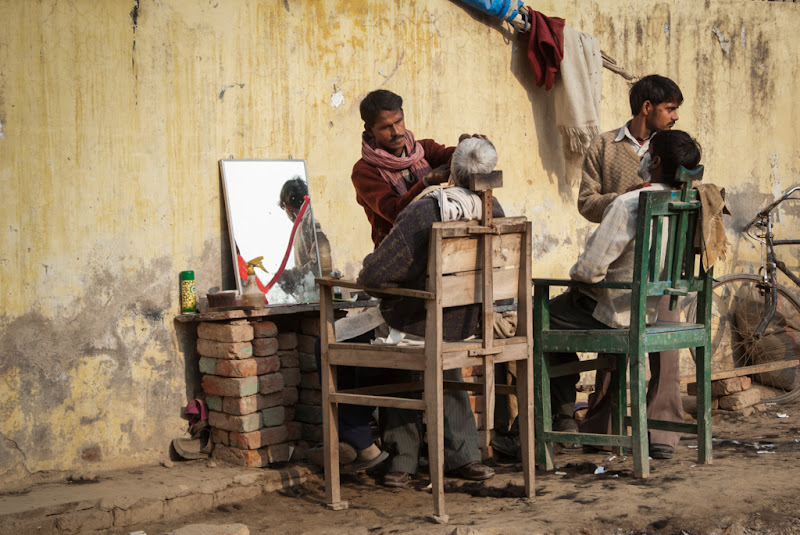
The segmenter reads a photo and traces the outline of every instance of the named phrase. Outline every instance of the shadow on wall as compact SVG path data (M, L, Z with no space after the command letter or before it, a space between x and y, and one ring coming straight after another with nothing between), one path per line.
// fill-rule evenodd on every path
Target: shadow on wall
M526 92L530 106L530 110L535 126L535 138L541 163L543 173L549 177L556 177L559 195L565 204L574 204L577 200L577 190L583 158L582 156L565 161L563 146L560 135L556 127L553 95L537 85L527 57L527 43L519 39L510 25L501 20L482 13L456 0L449 0L455 5L462 9L466 15L474 20L495 30L510 47L509 69ZM527 186L533 186L538 174L530 173L527 182Z

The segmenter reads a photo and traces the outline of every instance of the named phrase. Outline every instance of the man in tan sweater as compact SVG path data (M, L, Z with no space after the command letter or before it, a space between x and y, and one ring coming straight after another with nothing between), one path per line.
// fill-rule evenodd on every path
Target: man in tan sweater
M620 128L597 136L591 143L584 160L578 199L578 211L589 221L600 223L607 208L620 194L642 187L642 180L638 173L640 160L648 150L652 136L658 131L671 129L678 119L677 110L684 100L678 85L667 77L650 75L639 80L630 90L631 120ZM684 422L679 385L679 351L666 351L649 355L651 377L647 393L647 418L679 422ZM611 409L608 393L611 375L607 370L598 370L596 374L595 393L590 396L588 413L581 425L581 432L610 433ZM651 430L649 434L651 458L671 459L681 433ZM667 321L679 321L679 311L669 311L669 299L659 301L659 319Z

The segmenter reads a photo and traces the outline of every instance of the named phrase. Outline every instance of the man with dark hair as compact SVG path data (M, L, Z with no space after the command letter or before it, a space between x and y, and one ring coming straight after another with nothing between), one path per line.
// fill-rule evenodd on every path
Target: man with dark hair
M639 159L647 152L650 139L656 132L671 129L678 119L677 110L684 100L678 86L671 79L658 75L650 75L641 79L632 86L629 97L633 118L619 129L603 133L595 138L588 149L584 161L578 199L578 211L589 221L599 223L607 206L620 194L642 183L637 174Z
M586 249L570 272L572 279L592 283L602 281L628 281L632 279L636 211L638 207L638 189L617 196L606 208L600 225L588 240ZM629 290L580 289L555 298L555 315L551 312L551 321L555 317L554 328L583 328L626 328L630 323ZM700 148L694 139L682 131L665 130L651 137L648 149L640 163L637 175L643 182L641 191L679 187L674 181L675 174L680 165L693 170L700 162ZM651 378L647 393L647 418L683 422L683 415L679 387L679 364L677 350L675 355L650 353ZM598 370L596 374L595 393L590 396L588 413L581 425L581 432L608 434L611 426L611 402L609 394L610 374L609 370ZM650 430L650 456L659 459L670 459L680 437L680 433ZM656 318L665 319L663 297L651 297L647 304L647 322L652 323ZM558 391L567 396L570 391L569 386L577 381L576 375L560 380ZM597 451L595 447L585 446L584 451ZM575 355L569 355L570 360L578 359ZM565 406L571 401L565 398Z
M641 186L642 180L637 173L641 158L647 153L651 139L656 132L670 130L678 119L677 110L683 101L682 92L675 82L663 76L652 74L642 78L631 87L629 97L632 119L620 128L599 135L592 141L584 160L578 199L578 210L588 221L600 222L606 209L619 195ZM683 421L679 382L679 351L667 351L662 353L652 353L649 358L651 378L648 388L648 417L662 420L679 422ZM610 406L596 406L595 399L605 399L605 393L610 383L610 373L600 369L596 374L596 394L589 399L590 409L581 427L584 431L602 433L610 424ZM670 451L679 441L680 433L655 430L650 430L650 441L665 446L653 453L659 458L670 458ZM662 299L660 306L661 319L665 321L679 321L679 312L668 308L669 299Z
M356 191L357 202L362 206L372 227L372 238L376 248L391 229L398 214L426 187L447 181L449 175L448 166L455 147L442 146L431 139L416 140L412 132L405 128L402 97L387 90L376 90L368 94L360 104L360 111L365 130L362 135L362 157L354 166L351 178Z

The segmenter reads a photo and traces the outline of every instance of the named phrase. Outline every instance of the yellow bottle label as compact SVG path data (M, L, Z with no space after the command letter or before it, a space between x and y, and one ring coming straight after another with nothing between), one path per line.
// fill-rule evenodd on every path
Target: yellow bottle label
M194 280L180 280L181 298L181 308L182 312L196 312L196 303L195 284Z

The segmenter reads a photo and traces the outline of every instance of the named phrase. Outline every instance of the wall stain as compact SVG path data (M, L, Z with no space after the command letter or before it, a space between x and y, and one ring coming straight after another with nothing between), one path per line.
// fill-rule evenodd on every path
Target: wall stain
M246 87L244 83L233 83L235 84L230 84L223 87L218 96L218 100L223 100L225 93L228 89L236 87L242 88Z

